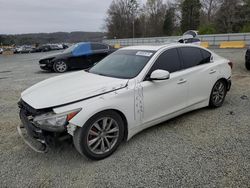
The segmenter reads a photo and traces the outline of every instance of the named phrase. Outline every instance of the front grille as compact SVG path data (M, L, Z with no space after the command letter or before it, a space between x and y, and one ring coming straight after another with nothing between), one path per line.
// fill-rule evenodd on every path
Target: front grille
M38 115L52 111L52 109L51 108L41 109L35 109L21 99L18 103L19 108L24 111L25 115L28 116L33 116L33 117L37 115Z
M36 112L38 111L23 101L21 99L18 103L19 108L24 112L26 116L32 116L37 115L38 112Z
M47 64L47 65L51 63L52 59L43 59L39 61L39 64Z

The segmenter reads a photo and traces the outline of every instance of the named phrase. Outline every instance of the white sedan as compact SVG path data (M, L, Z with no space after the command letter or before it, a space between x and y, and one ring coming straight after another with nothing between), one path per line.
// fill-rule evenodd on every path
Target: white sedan
M231 86L231 74L232 62L208 50L198 46L185 44L170 44L162 46L136 46L123 48L106 57L88 71L75 72L45 80L29 88L22 93L19 105L22 124L18 127L18 131L28 145L36 151L41 152L46 152L48 147L54 145L67 137L73 137L73 141L77 151L91 159L100 160L112 154L123 140L129 140L132 136L146 128L160 123L184 113L207 106L214 107L219 107L223 104L225 97ZM28 137L23 136L24 131L28 133Z

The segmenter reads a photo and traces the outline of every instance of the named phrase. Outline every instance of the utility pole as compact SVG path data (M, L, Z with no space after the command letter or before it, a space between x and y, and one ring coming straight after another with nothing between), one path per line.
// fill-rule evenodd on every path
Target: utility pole
M132 23L133 27L132 25L133 29L133 39L135 36L135 32L134 21L135 23L134 14L134 10L133 13L133 19Z
M136 12L138 8L139 5L138 4L136 0L130 0L130 2L129 7L132 14L132 36L134 39L135 35L135 18Z

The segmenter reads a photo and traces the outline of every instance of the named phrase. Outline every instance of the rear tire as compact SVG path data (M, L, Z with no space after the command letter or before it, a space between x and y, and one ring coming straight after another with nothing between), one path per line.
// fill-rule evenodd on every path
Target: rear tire
M213 87L212 91L211 92L210 97L209 106L214 108L221 107L224 101L225 97L227 93L227 85L225 81L223 80L218 80Z
M124 123L122 119L119 114L114 111L108 110L110 111L104 111L97 114L92 117L85 123L83 127L76 130L73 139L76 150L81 154L84 155L90 159L95 160L100 160L105 158L111 155L118 147L122 141L124 136Z

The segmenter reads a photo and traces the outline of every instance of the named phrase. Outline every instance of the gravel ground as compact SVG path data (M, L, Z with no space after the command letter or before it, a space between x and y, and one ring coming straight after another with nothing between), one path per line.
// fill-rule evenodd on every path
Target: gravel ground
M47 53L6 56L0 56L0 173L0 187L250 187L250 129L249 124L250 116L250 73L244 69L244 56L245 50L223 50L215 49L217 53L232 60L234 64L233 75L232 79L233 83L231 91L227 95L224 105L217 109L210 109L206 108L186 114L146 130L133 137L129 142L123 143L113 155L101 161L91 161L79 155L70 143L64 143L62 147L45 154L37 154L27 147L17 133L16 127L19 123L17 103L23 90L36 83L58 74L41 72L36 61Z

